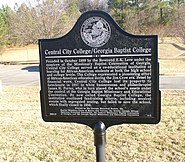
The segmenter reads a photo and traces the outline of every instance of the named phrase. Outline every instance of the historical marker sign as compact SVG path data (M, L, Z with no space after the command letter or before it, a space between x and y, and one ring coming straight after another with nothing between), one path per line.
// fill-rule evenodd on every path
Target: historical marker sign
M160 119L160 102L159 79L158 61L157 36L153 35L144 36L136 35L132 35L122 30L116 23L111 16L104 12L100 11L90 11L81 16L73 28L68 34L61 38L53 39L39 39L40 54L41 86L41 100L42 116L45 121L72 122L83 123L93 128L97 121L101 121L105 123L106 127L117 124L126 123L158 123Z

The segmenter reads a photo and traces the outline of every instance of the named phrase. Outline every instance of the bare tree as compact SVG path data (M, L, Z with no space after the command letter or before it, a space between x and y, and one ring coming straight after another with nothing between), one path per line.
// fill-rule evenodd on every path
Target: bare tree
M78 9L77 4L75 0L68 1L62 0L36 0L36 3L32 7L31 3L25 4L23 4L14 11L14 13L11 13L9 17L10 17L9 21L11 28L11 32L12 30L11 36L17 39L21 43L25 42L29 44L30 43L36 43L38 38L50 38L57 37L61 36L68 31L73 24L76 20L80 13Z
M91 10L91 5L90 0L78 0L78 5L80 9L80 12L83 12L81 13Z
M107 11L108 9L108 0L90 0L91 9L94 10L102 10Z
M185 7L184 5L180 6L178 4L178 8L174 15L172 24L171 29L171 36L177 37L181 37L183 40L185 44L185 22L184 24L185 20Z

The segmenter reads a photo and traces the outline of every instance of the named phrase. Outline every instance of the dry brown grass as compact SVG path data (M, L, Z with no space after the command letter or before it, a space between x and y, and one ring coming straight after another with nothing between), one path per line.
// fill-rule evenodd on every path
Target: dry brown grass
M167 60L163 59L165 60L161 59L159 60L160 72L160 74L176 73L184 73L185 75L185 58L183 59L165 59Z
M174 44L174 45L171 43L168 43L164 44L158 44L159 59L160 58L164 58L162 59L167 58L175 58L180 56L178 55L185 53L185 45L183 44Z
M160 44L157 46L159 47L158 52L159 50L159 56L160 70L160 74L173 73L185 73L185 58L184 53L185 55L185 45L180 38L176 38L168 37L170 38L166 37L168 38L164 38L164 43L161 43L159 40ZM182 55L183 53L183 57Z
M38 46L34 45L32 46L22 47L16 48L12 48L4 49L1 51L0 52L0 62L34 62L38 63L39 61L39 53Z
M0 148L0 161L19 162L35 162L39 161L60 162L95 162L95 149L93 141L93 131L88 127L83 125L72 123L45 123L41 118L39 95L39 87L3 87L3 93L0 97ZM167 162L171 161L176 162L185 162L185 156L185 91L162 91L162 121L157 125L134 125L124 124L108 128L107 133L106 158L108 162L133 162L137 161L158 162Z

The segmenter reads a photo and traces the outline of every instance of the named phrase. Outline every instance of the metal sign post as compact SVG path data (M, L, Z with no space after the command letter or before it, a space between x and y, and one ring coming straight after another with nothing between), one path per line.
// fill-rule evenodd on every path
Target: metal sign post
M106 137L106 129L105 125L102 121L98 121L100 122L97 122L94 128L94 144L96 147L96 162L105 162L105 153Z

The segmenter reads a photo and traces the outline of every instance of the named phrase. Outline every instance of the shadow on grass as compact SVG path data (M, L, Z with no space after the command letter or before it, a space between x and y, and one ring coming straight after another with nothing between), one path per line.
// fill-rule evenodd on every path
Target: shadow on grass
M174 43L172 43L172 45L180 50L184 50L185 52L185 47L182 47Z

